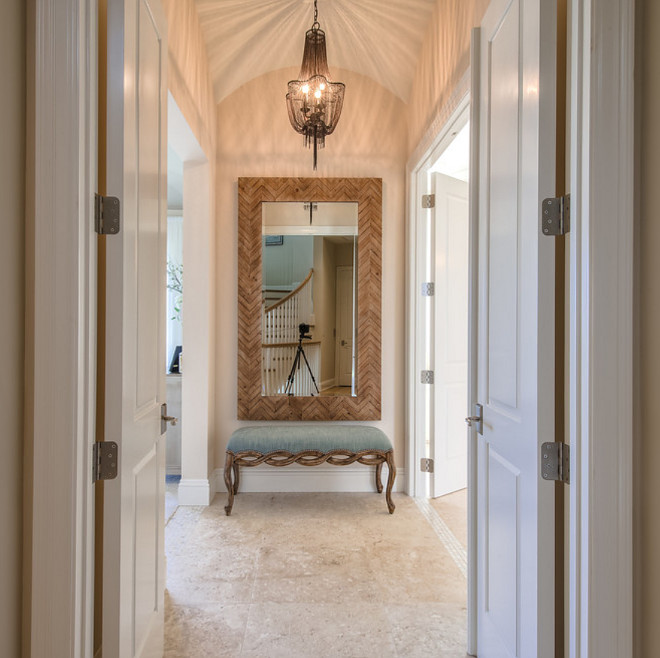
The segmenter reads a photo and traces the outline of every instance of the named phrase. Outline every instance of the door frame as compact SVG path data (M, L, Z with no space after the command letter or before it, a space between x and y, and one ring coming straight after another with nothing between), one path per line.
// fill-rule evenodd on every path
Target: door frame
M471 80L472 69L468 69L459 88L463 88L469 83L472 88L465 89L446 117L444 123L420 158L407 166L408 210L406 253L407 265L407 333L406 337L407 377L407 430L409 438L406 467L408 494L415 497L428 498L434 488L429 474L422 474L418 467L421 458L430 456L426 450L424 433L419 431L417 426L420 380L416 365L418 361L417 330L418 304L421 292L417 269L417 254L418 232L428 210L421 209L421 195L432 193L432 175L429 170L454 139L455 135L469 122L478 126L478 104L470 101L479 97L479 79ZM468 557L467 564L467 652L472 655L477 654L477 553L476 549L477 527L477 435L466 428L466 441L468 441L467 472ZM477 293L478 217L475 204L478 200L478 187L470 182L469 191L469 237L468 274L470 278L468 292L468 381L467 385L468 411L476 400L477 376L476 364L477 328L472 319L476 317ZM478 179L478 144L470 142L470 181ZM471 61L478 61L478 27L472 31ZM435 237L430 241L435 244Z
M431 490L429 476L421 473L418 467L421 457L427 457L423 433L418 431L416 425L416 413L419 403L419 377L416 366L418 351L416 329L420 295L420 283L417 273L416 265L418 261L416 247L420 226L429 211L421 208L421 195L432 193L429 169L453 140L455 135L470 119L470 94L467 89L461 96L446 117L444 122L423 153L407 166L407 191L408 219L406 227L406 280L406 308L407 398L406 426L409 439L406 458L407 494L417 497L428 497ZM470 70L464 77L469 80Z
M570 68L570 184L572 215L567 244L570 271L569 312L569 440L571 447L570 523L569 626L570 658L612 655L633 656L633 529L632 525L633 437L633 364L636 349L633 342L634 244L634 108L635 0L581 1L569 2Z
M28 275L26 389L25 614L26 655L45 655L57 646L62 656L91 656L93 502L90 474L95 405L95 281L96 243L91 224L96 169L96 4L91 0L33 0L28 15L28 72L31 68L28 101L28 228L26 240ZM632 655L632 461L634 156L633 127L635 0L612 0L606 3L572 1L569 16L571 40L571 181L573 216L569 244L571 278L569 391L572 484L570 490L570 656L577 658L607 654L615 646L617 655ZM414 446L408 445L409 493L415 493ZM418 196L411 168L407 168L409 210ZM407 351L410 352L410 292L408 287ZM411 272L409 224L407 235L407 274ZM408 391L415 378L409 361L407 369Z
M97 3L92 0L35 0L28 4L27 218L26 247L27 268L25 493L23 634L25 656L59 655L84 658L93 655L94 507L91 451L95 436L96 385L96 293L97 237L94 231L94 196L97 180Z

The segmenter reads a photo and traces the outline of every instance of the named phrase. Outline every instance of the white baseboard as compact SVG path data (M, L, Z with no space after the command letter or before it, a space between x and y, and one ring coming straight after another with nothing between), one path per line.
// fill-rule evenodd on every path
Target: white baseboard
M241 467L240 472L240 492L361 492L375 492L375 467L356 464L344 466L302 466L295 463L285 467L275 467L264 465L253 467ZM398 468L393 490L395 492L406 492L405 469ZM223 470L217 468L213 474L216 493L226 493ZM381 476L384 488L387 482L388 472L386 463L383 467Z
M179 484L178 491L178 505L204 506L208 506L215 492L212 480L206 479L198 479L182 478Z

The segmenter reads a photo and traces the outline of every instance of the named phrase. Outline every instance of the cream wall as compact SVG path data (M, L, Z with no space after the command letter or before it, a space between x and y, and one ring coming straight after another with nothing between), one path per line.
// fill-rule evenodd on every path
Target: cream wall
M180 109L202 148L211 162L215 146L215 105L205 42L201 30L194 0L161 0L168 24L168 86Z
M312 171L312 151L303 147L303 137L294 132L289 123L285 103L286 83L297 76L298 69L285 69L270 73L248 82L218 105L217 223L216 265L217 271L216 448L216 469L222 466L227 441L232 431L246 422L236 421L237 359L237 177L257 176L379 177L383 179L383 244L382 421L372 423L382 428L394 442L399 467L404 465L404 276L405 236L404 228L405 166L407 143L404 105L399 99L375 82L351 72L338 69L330 71L335 79L346 83L347 89L343 113L335 133L327 138L326 148L319 152L318 171Z
M2 455L0 459L0 498L3 502L2 527L0 538L0 656L19 657L21 644L22 497L23 420L25 277L25 113L26 29L25 3L21 0L4 0L0 5L0 78L3 88L0 110L0 197L2 201L2 237L0 241L0 280L2 284L2 341L2 374L0 378L0 406Z
M660 439L657 414L660 398L660 260L657 255L660 242L660 128L658 121L660 114L660 4L655 0L639 0L637 7L639 14L637 37L642 42L637 51L641 58L641 70L637 79L639 132L639 160L641 176L638 181L639 199L639 217L637 241L639 252L639 270L638 305L639 366L638 371L640 421L637 427L635 489L636 528L635 567L636 573L635 610L638 645L634 655L640 658L650 658L660 655L660 521L660 478L657 467L660 462Z
M208 223L201 216L193 218L201 225L201 231L194 236L184 230L184 236L198 238L190 251L197 249L202 256L200 262L195 263L194 272L188 267L187 285L202 292L195 301L197 325L193 326L188 322L188 341L209 343L208 357L190 359L189 349L188 370L189 377L183 381L182 421L184 439L190 431L202 434L201 441L207 443L207 453L205 459L183 446L182 454L184 477L188 464L197 478L207 478L214 459L212 438L216 407L213 402L215 396L214 343L209 337L215 336L215 265L211 248L204 248L215 243L216 163L216 112L206 46L201 30L194 0L161 0L168 24L168 87L177 105L202 149L209 163L208 173L201 166L184 163L184 198L186 185L190 193L201 196L200 179L208 179L208 203L210 214ZM200 383L193 392L193 397L186 395L187 385L193 376ZM197 410L203 407L208 394L208 419L201 418ZM186 312L184 304L184 344L186 340ZM184 264L186 260L186 238L184 237ZM194 276L200 276L199 285L195 286ZM188 210L195 211L192 203L188 202ZM188 317L192 313L189 300ZM191 413L191 403L196 411ZM184 209L185 216L189 217L188 211ZM195 197L194 204L201 200Z
M438 0L430 21L423 43L414 78L412 90L407 109L408 131L408 154L413 152L436 116L440 113L469 66L471 28L479 25L485 11L489 4L489 0Z

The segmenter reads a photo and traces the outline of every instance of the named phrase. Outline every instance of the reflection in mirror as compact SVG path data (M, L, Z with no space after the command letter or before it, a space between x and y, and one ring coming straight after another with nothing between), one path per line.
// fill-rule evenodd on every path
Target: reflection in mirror
M262 202L262 396L290 395L295 396L356 395L357 384L355 374L356 354L355 327L358 221L358 204L353 202Z

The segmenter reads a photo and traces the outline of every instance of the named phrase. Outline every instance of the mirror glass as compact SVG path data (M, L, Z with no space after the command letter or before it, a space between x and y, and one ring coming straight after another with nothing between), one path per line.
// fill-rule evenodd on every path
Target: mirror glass
M262 202L262 396L357 396L357 383L355 373L357 343L355 339L358 220L358 202Z

